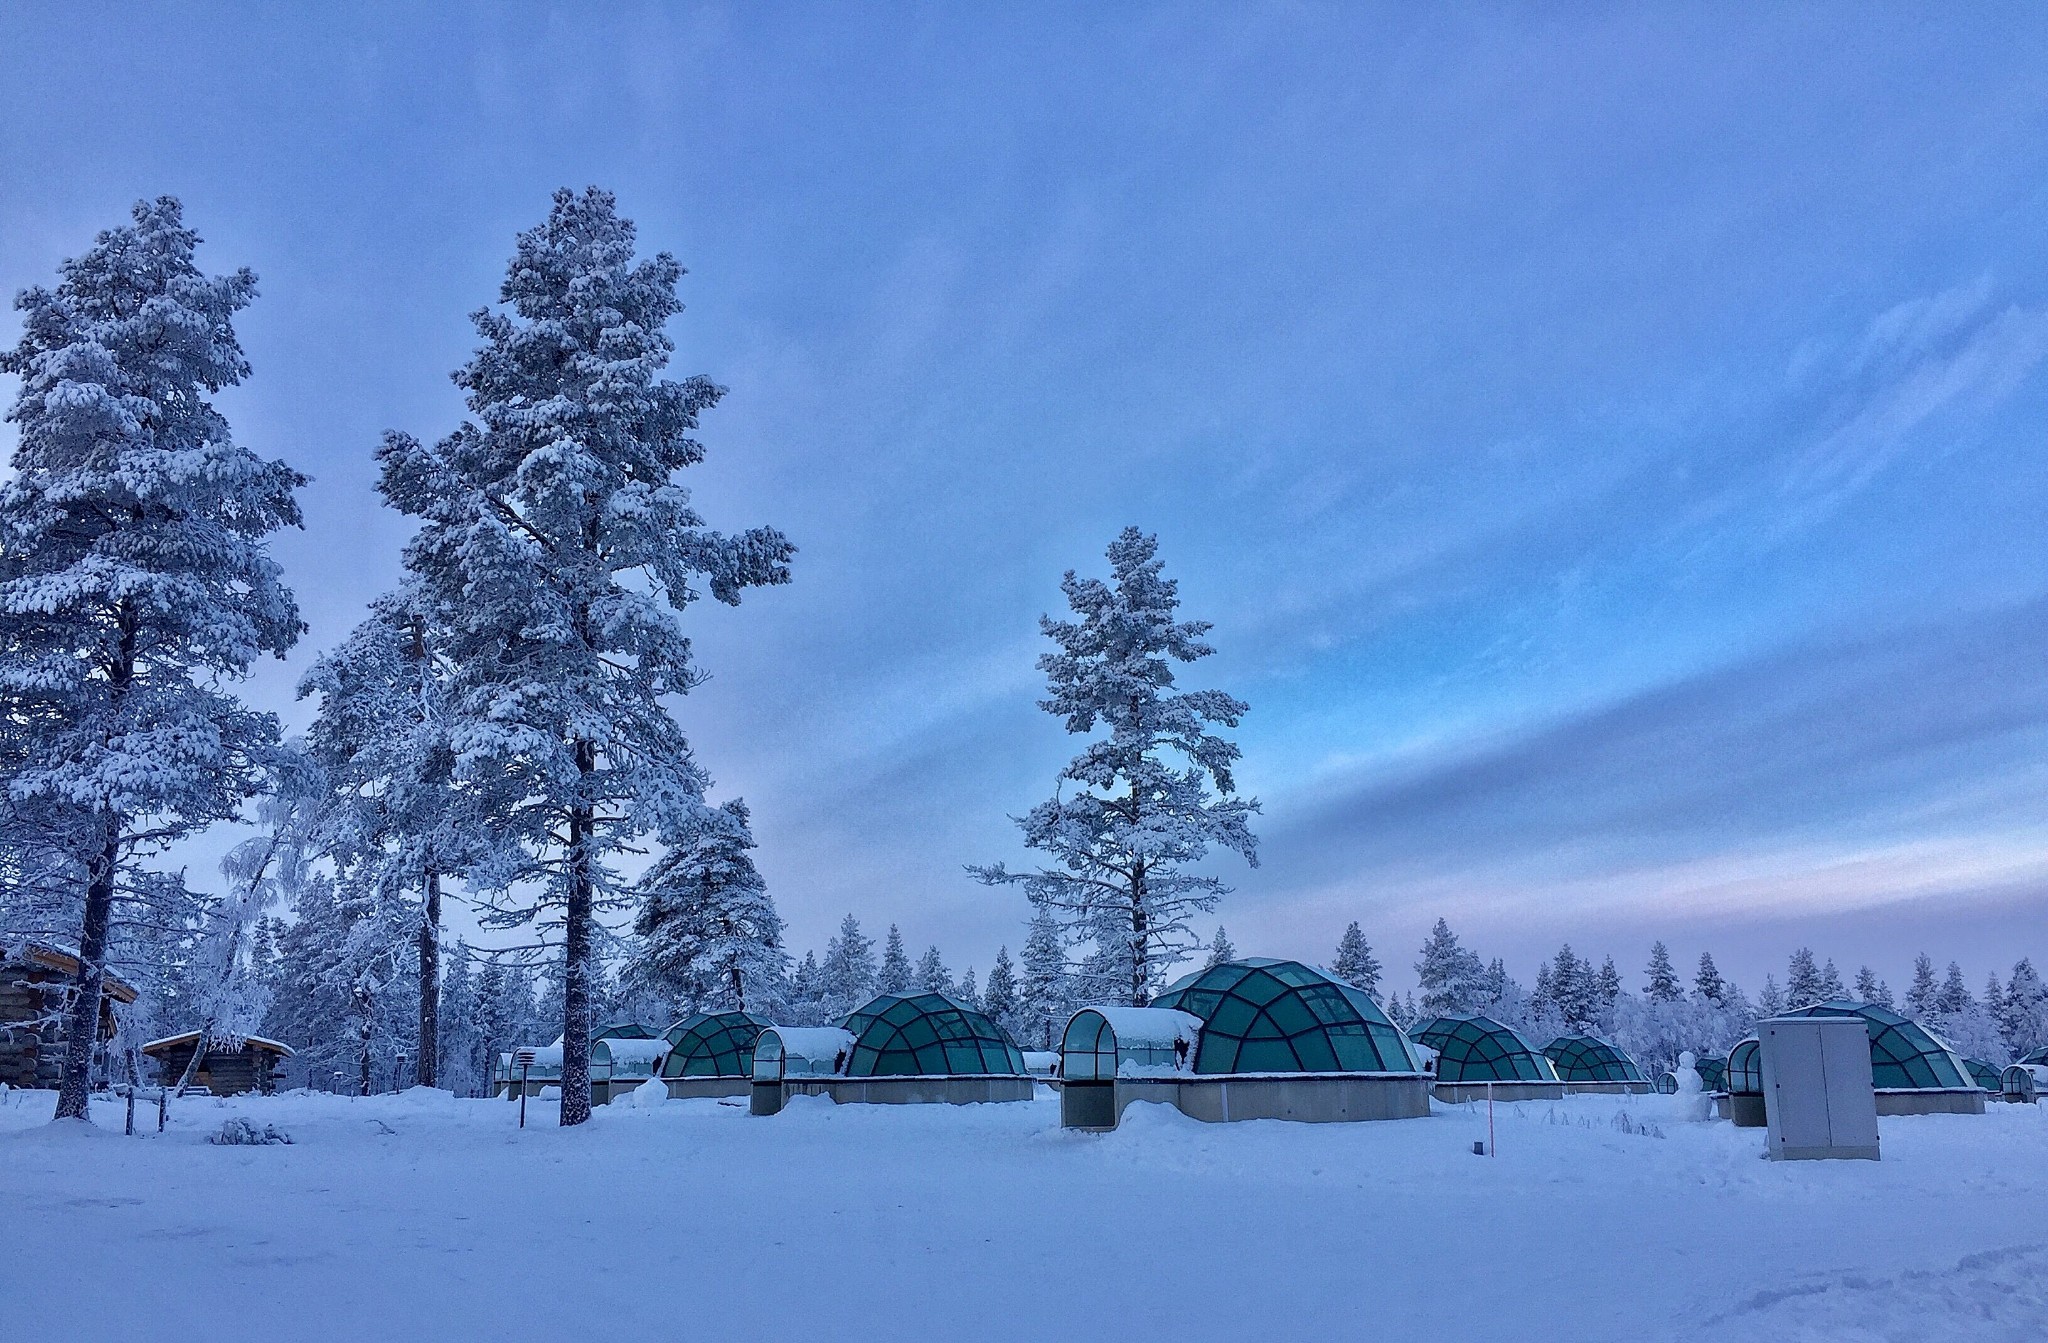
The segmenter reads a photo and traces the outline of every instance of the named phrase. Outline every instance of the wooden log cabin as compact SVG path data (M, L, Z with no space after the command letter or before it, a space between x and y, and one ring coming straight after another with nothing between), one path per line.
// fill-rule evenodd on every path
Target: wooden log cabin
M0 1083L12 1087L54 1089L59 1086L65 1051L64 1013L81 965L76 952L48 943L32 943L0 950ZM98 1034L101 1045L112 1038L116 1028L115 1006L134 1003L138 990L110 973L105 978Z
M218 1097L255 1091L270 1095L274 1090L277 1064L295 1052L287 1045L252 1035L244 1039L239 1048L230 1049L218 1043L202 1059L193 1081ZM192 1031L144 1044L141 1051L157 1063L161 1083L172 1086L181 1079L197 1045L200 1032Z

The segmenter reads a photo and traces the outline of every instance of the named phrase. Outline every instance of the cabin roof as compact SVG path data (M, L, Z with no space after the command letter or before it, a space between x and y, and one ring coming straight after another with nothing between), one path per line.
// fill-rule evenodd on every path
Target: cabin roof
M75 949L47 942L29 942L18 957L5 954L4 949L0 949L0 964L10 961L33 964L74 976L80 968L80 958ZM132 1003L138 998L138 990L111 972L106 972L103 983L105 995L124 1004Z
M180 1045L191 1044L198 1039L200 1032L195 1030L148 1042L141 1047L143 1053L152 1055ZM253 1047L261 1051L274 1053L283 1058L292 1057L296 1051L283 1043L252 1035L243 1037L243 1047Z

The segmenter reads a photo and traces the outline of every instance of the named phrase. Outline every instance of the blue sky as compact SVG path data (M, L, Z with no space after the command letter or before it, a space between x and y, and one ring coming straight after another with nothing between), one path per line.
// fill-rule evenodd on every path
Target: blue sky
M795 585L691 616L709 682L682 713L722 795L747 795L795 945L816 945L847 908L979 966L1020 935L1021 899L971 885L962 864L1024 857L1005 818L1041 800L1074 744L1035 705L1036 618L1127 522L1156 531L1191 615L1215 621L1217 653L1192 674L1250 701L1241 784L1264 800L1264 860L1218 911L1241 950L1323 957L1352 917L1402 970L1437 913L1525 978L1560 939L1636 972L1654 935L1689 962L1705 946L1751 988L1798 943L1899 980L1920 947L1981 974L2040 943L2048 896L2048 471L2048 19L2022 8L1954 14L1885 6L1468 8L1422 17L1406 6L467 7L12 8L0 14L0 288L41 282L141 194L180 194L212 268L254 267L264 292L240 328L257 375L223 400L243 441L311 473L306 530L278 543L313 630L291 665L264 670L251 696L298 720L291 684L395 577L405 522L377 505L370 454L386 427L438 436L462 413L450 382L513 243L560 185L600 184L687 268L677 367L727 384L693 486L714 525L778 524L801 546Z

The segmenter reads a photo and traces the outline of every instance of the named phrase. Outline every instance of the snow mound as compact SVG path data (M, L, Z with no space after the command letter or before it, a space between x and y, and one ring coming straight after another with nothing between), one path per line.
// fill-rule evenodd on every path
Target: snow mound
M1865 1343L1936 1339L1952 1342L2037 1338L2048 1315L2048 1246L2029 1245L1969 1254L1948 1268L1883 1275L1851 1273L1816 1276L1782 1288L1758 1292L1709 1326L1705 1332L1723 1340L1770 1340L1774 1343Z

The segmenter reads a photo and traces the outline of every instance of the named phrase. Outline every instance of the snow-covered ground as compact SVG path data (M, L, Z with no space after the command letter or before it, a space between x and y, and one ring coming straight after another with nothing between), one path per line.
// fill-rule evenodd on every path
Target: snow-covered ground
M46 1124L53 1097L41 1092L0 1099L0 1302L34 1301L56 1321L76 1291L93 1331L166 1340L879 1339L1389 1339L2039 1340L2048 1322L2048 1108L1993 1105L1988 1115L1884 1119L1882 1163L1762 1161L1762 1133L1672 1120L1664 1098L1589 1098L1498 1107L1498 1157L1473 1156L1485 1113L1445 1108L1428 1120L1347 1125L1201 1124L1143 1105L1112 1135L1062 1133L1055 1102L968 1107L835 1106L805 1098L771 1119L711 1100L603 1108L583 1130L556 1129L552 1105L533 1104L523 1133L511 1105L421 1092L356 1100L314 1095L182 1102L163 1137L122 1138L117 1106L96 1111L102 1131ZM204 1142L232 1114L289 1131L293 1146L219 1147Z

